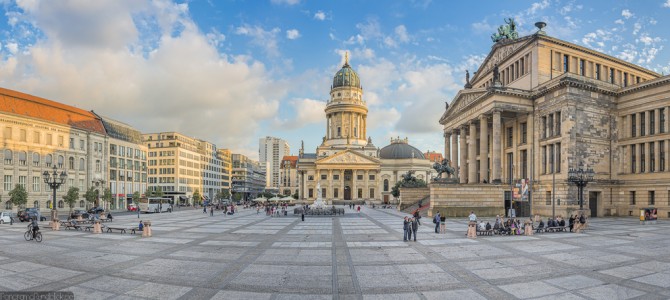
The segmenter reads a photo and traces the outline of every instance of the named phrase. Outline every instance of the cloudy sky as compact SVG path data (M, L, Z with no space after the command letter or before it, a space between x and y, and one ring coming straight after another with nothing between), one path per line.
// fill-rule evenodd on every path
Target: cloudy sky
M670 0L630 1L440 1L420 0L348 1L269 0L265 1L223 0L170 1L166 0L58 0L0 0L4 13L0 20L0 86L43 97L103 114L131 124L143 132L176 131L213 142L219 146L257 158L259 137L269 135L287 139L296 154L303 139L308 152L313 152L325 132L324 108L333 76L342 64L345 51L350 51L350 62L360 76L369 108L368 128L375 145L386 146L391 136L409 137L410 143L422 150L441 150L443 141L438 120L444 108L463 84L465 70L475 71L491 48L490 36L506 17L515 17L522 35L533 33L535 21L546 21L549 35L589 47L666 74L670 73L670 50L667 46L670 38Z

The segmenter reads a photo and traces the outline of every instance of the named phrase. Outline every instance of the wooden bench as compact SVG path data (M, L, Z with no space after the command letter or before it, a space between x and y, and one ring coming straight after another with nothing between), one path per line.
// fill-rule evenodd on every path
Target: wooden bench
M134 234L136 234L139 230L140 232L139 227L134 227L132 228L127 229L130 230L131 233Z
M565 230L569 228L566 226L556 226L552 227L546 227L544 228L544 232L560 232L567 231Z
M476 231L477 235L492 235L494 234L494 230L493 229L485 230L480 230L478 226Z
M68 229L74 228L76 230L81 230L81 226L79 224L75 225L70 223L65 223L61 226L64 226L66 230L67 229L70 230Z
M118 227L111 227L107 226L106 229L107 227L107 232L110 233L113 231L111 230L116 230L123 234L124 233L126 233L126 228Z
M92 228L93 230L94 225L92 224L93 225L86 226L85 229L87 231L91 231ZM103 231L107 228L106 226L101 224L100 227L101 225L101 231Z
M102 222L112 222L113 219L105 218L100 218L99 220Z

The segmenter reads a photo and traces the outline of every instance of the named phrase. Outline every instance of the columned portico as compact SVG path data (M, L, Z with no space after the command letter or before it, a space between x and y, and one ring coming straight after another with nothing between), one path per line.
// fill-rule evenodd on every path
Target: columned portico
M467 163L467 132L465 125L460 128L459 144L460 146L459 173L459 183L467 183L467 177L468 173L467 172L468 168Z
M476 149L477 129L476 123L473 119L469 124L469 137L468 144L469 142L468 153L468 183L477 183L476 153Z
M488 117L483 114L480 117L480 182L489 182L488 173L489 166L488 161Z
M455 169L458 165L458 132L457 130L453 130L451 134L451 147L450 160L452 165Z
M492 156L492 183L501 183L501 150L502 152L501 143L501 134L502 136L501 127L502 127L501 120L501 113L498 109L493 112L493 135Z

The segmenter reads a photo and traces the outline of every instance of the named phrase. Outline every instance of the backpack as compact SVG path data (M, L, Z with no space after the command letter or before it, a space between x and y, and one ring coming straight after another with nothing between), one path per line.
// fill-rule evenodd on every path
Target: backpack
M433 219L433 223L436 224L437 222L437 220L438 216L436 215Z
M582 225L583 224L585 223L585 217L584 216L580 216L579 221Z

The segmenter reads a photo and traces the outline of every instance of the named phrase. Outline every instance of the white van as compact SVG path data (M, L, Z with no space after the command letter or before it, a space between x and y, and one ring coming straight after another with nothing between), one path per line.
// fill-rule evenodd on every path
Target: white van
M4 212L0 212L0 224L9 223L11 222L11 212L7 211L2 211Z

